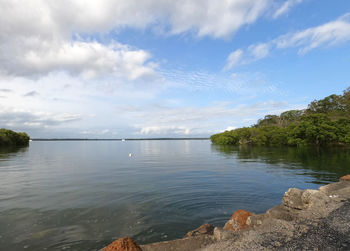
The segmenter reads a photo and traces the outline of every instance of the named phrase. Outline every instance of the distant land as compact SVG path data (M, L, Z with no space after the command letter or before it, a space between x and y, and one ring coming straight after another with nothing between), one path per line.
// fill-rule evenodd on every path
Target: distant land
M307 109L301 110L292 110L284 112L279 115L267 115L262 119L258 120L257 124L250 127L245 127L212 135L210 140L214 143L220 145L248 145L271 146L323 146L327 145L350 146L350 87L343 91L343 95L331 95L320 100L314 100L309 104Z
M32 141L123 141L123 140L127 141L131 141L150 140L209 140L209 137L205 137L197 138L192 137L190 138L129 138L121 139L123 138L111 139L101 139L95 138L97 139L89 138L31 138Z

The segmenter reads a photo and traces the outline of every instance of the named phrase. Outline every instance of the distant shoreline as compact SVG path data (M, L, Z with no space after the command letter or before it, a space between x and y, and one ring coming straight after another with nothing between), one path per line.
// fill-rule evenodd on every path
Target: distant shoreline
M32 141L125 141L135 141L154 140L208 140L211 138L207 137L209 138L130 138L120 139L95 139L75 138L31 138Z

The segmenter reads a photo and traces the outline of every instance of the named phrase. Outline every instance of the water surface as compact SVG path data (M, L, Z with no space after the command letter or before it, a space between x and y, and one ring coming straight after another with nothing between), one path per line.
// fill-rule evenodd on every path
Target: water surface
M130 236L140 243L146 243L183 237L185 233L207 222L221 227L236 209L245 209L257 213L261 213L281 202L282 194L290 187L317 189L321 184L327 184L350 172L350 150L341 148L319 149L244 147L221 147L213 145L207 140L196 140L160 141L57 141L32 142L27 149L0 149L0 247L4 250L97 250L119 237Z

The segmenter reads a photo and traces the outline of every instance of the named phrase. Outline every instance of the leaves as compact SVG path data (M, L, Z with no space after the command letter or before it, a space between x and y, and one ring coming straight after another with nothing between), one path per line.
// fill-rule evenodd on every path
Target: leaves
M331 95L321 100L316 100L311 103L306 110L294 110L283 112L280 116L274 115L266 115L263 119L259 120L257 124L251 127L240 128L211 136L211 141L216 144L223 145L265 145L272 146L289 145L293 146L316 145L328 145L332 144L343 145L350 145L350 87L341 95Z
M30 137L25 133L24 132L20 132L18 133L11 130L3 129L4 128L0 129L0 146L21 146L28 145Z

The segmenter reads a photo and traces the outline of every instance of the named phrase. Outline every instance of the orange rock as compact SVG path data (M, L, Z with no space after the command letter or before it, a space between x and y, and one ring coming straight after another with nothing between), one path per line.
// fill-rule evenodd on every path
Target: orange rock
M347 175L342 177L341 176L340 181L350 181L350 175Z
M248 226L246 223L247 218L253 214L245 210L238 210L234 212L229 221L225 224L224 229L227 230L237 231L240 230L247 228Z
M127 237L125 238L121 238L115 241L103 249L103 251L142 251L142 250L137 243L132 240L131 238Z

